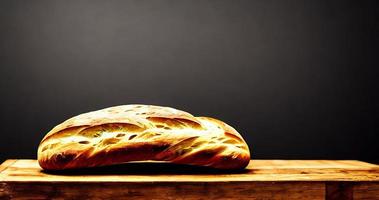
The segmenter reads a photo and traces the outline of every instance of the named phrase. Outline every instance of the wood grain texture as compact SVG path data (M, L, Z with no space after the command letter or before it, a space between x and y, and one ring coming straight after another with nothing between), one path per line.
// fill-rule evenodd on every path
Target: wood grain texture
M4 161L0 166L0 173L5 170L8 166L12 165L12 164L18 160L15 159L11 159Z
M353 198L353 183L351 182L330 182L326 183L326 194L327 200L352 200Z
M379 182L359 182L354 185L353 197L355 197L352 199L367 200L371 200L375 199L375 200L379 199Z
M59 172L43 171L35 160L7 160L0 168L0 199L16 198L23 199L69 199L76 198L85 199L89 198L93 199L116 198L126 197L130 199L263 199L378 199L379 187L379 166L359 161L302 160L252 160L246 170L238 171L225 171L156 162L138 162L106 167Z
M44 183L42 182L34 183L32 187L27 183L16 184L13 182L6 185L7 196L14 198L37 199L50 199L54 198L71 199L118 199L122 198L135 199L271 199L275 200L284 199L310 199L319 200L324 199L324 185L320 183L312 184L299 182L290 184L283 182L278 183L272 182L246 183L248 182L233 183L229 182L221 183L178 183L168 182L156 184L157 183L126 183L122 184L114 183L84 183L76 182L72 184L60 183Z

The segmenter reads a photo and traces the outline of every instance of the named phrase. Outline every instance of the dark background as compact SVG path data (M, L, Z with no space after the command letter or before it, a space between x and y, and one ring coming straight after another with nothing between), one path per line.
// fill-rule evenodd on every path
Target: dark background
M69 117L85 112L115 105L136 103L164 105L188 111L195 115L211 116L224 120L236 128L247 140L252 150L252 158L269 159L357 159L378 163L379 136L378 121L379 102L378 71L379 37L378 5L373 1L209 1L51 1L35 1L1 0L0 5L0 92L1 96L0 161L9 158L36 158L37 144L51 128Z

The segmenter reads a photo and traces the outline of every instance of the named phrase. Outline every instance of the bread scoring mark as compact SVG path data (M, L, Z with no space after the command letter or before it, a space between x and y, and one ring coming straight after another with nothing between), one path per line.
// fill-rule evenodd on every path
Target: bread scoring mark
M157 128L168 126L169 126L177 128L182 128L186 127L186 125L177 120L169 118L157 117L149 117L145 118L152 122L156 124L155 126L161 126Z
M99 137L103 134L102 133L100 130L99 132L96 132L91 136L95 138L97 137Z
M161 124L158 124L154 126L157 128L161 128L167 130L173 130L169 127Z
M173 160L178 157L186 153L190 153L188 152L192 151L192 146L191 146L196 139L200 137L198 136L194 136L189 138L188 138L181 141L164 150L164 151L157 155L157 159L160 159L168 161L169 160Z
M131 140L137 136L138 135L134 134L130 136L129 136L128 140Z
M138 135L138 138L149 138L153 136L155 134L149 131L145 131L143 132Z
M198 123L194 121L186 119L178 118L174 118L156 117L147 117L148 120L156 124L155 126L158 128L170 127L169 128L169 129L176 128L181 128L179 129L186 128L191 128L198 129L202 129L202 126Z
M179 118L173 118L176 120L180 121L181 123L188 124L186 125L192 128L198 129L202 129L203 127L197 122L191 120Z
M91 142L87 141L80 141L77 143L84 144L89 144Z
M190 146L201 136L195 136L188 138L181 141L175 144L173 147L181 147Z
M196 142L191 145L192 148L196 148L206 143L205 141L198 141L200 142Z
M118 137L122 137L126 135L123 133L119 133L115 136Z
M60 143L53 143L51 144L46 145L42 148L41 152L43 152L47 150L48 149L52 149Z
M223 142L223 143L232 144L239 144L240 142L233 138L232 139L228 139L224 141Z
M101 137L103 132L107 131L106 130L106 129L99 125L100 126L95 126L87 128L79 132L78 135L80 135L86 137L92 138Z
M41 144L45 142L46 140L51 139L57 138L68 137L75 134L80 131L88 127L90 127L86 125L82 125L84 126L78 126L67 128L64 129L55 133L51 132L50 132L45 136L41 142Z
M49 150L48 145L45 145L41 150L41 152L43 152L47 150L48 148Z
M93 138L104 137L102 136L106 133L123 132L137 132L145 129L133 124L123 123L110 123L108 124L104 124L91 127L85 129L79 132L78 135L81 135L86 137ZM117 137L122 137L121 135Z
M101 146L106 146L118 143L120 140L119 138L106 138L102 140L99 142L100 147Z
M239 137L234 134L228 132L224 132L225 136L227 136L234 139L240 141L238 142L243 142L243 140Z

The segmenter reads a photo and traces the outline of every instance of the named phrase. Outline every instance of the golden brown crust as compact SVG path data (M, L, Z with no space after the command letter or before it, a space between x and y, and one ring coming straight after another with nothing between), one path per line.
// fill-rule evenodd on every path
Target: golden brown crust
M212 167L222 169L240 169L245 167L251 158L248 146L240 134L230 126L219 120L207 117L195 117L186 112L167 107L146 105L125 105L112 107L79 115L69 119L55 127L42 139L38 149L38 160L41 167L50 170L81 168L110 165L131 161L153 160L184 164Z

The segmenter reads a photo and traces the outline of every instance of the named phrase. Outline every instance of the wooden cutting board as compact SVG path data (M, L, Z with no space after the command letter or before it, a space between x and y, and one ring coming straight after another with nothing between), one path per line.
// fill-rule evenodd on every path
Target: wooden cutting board
M120 198L137 199L310 199L314 200L321 199L379 199L379 166L359 161L345 160L334 161L330 160L253 160L246 169L238 172L224 171L215 171L210 169L168 164L159 162L139 163L131 163L107 167L61 172L46 172L41 169L36 160L14 160L6 160L0 167L0 199L88 199L116 199Z

